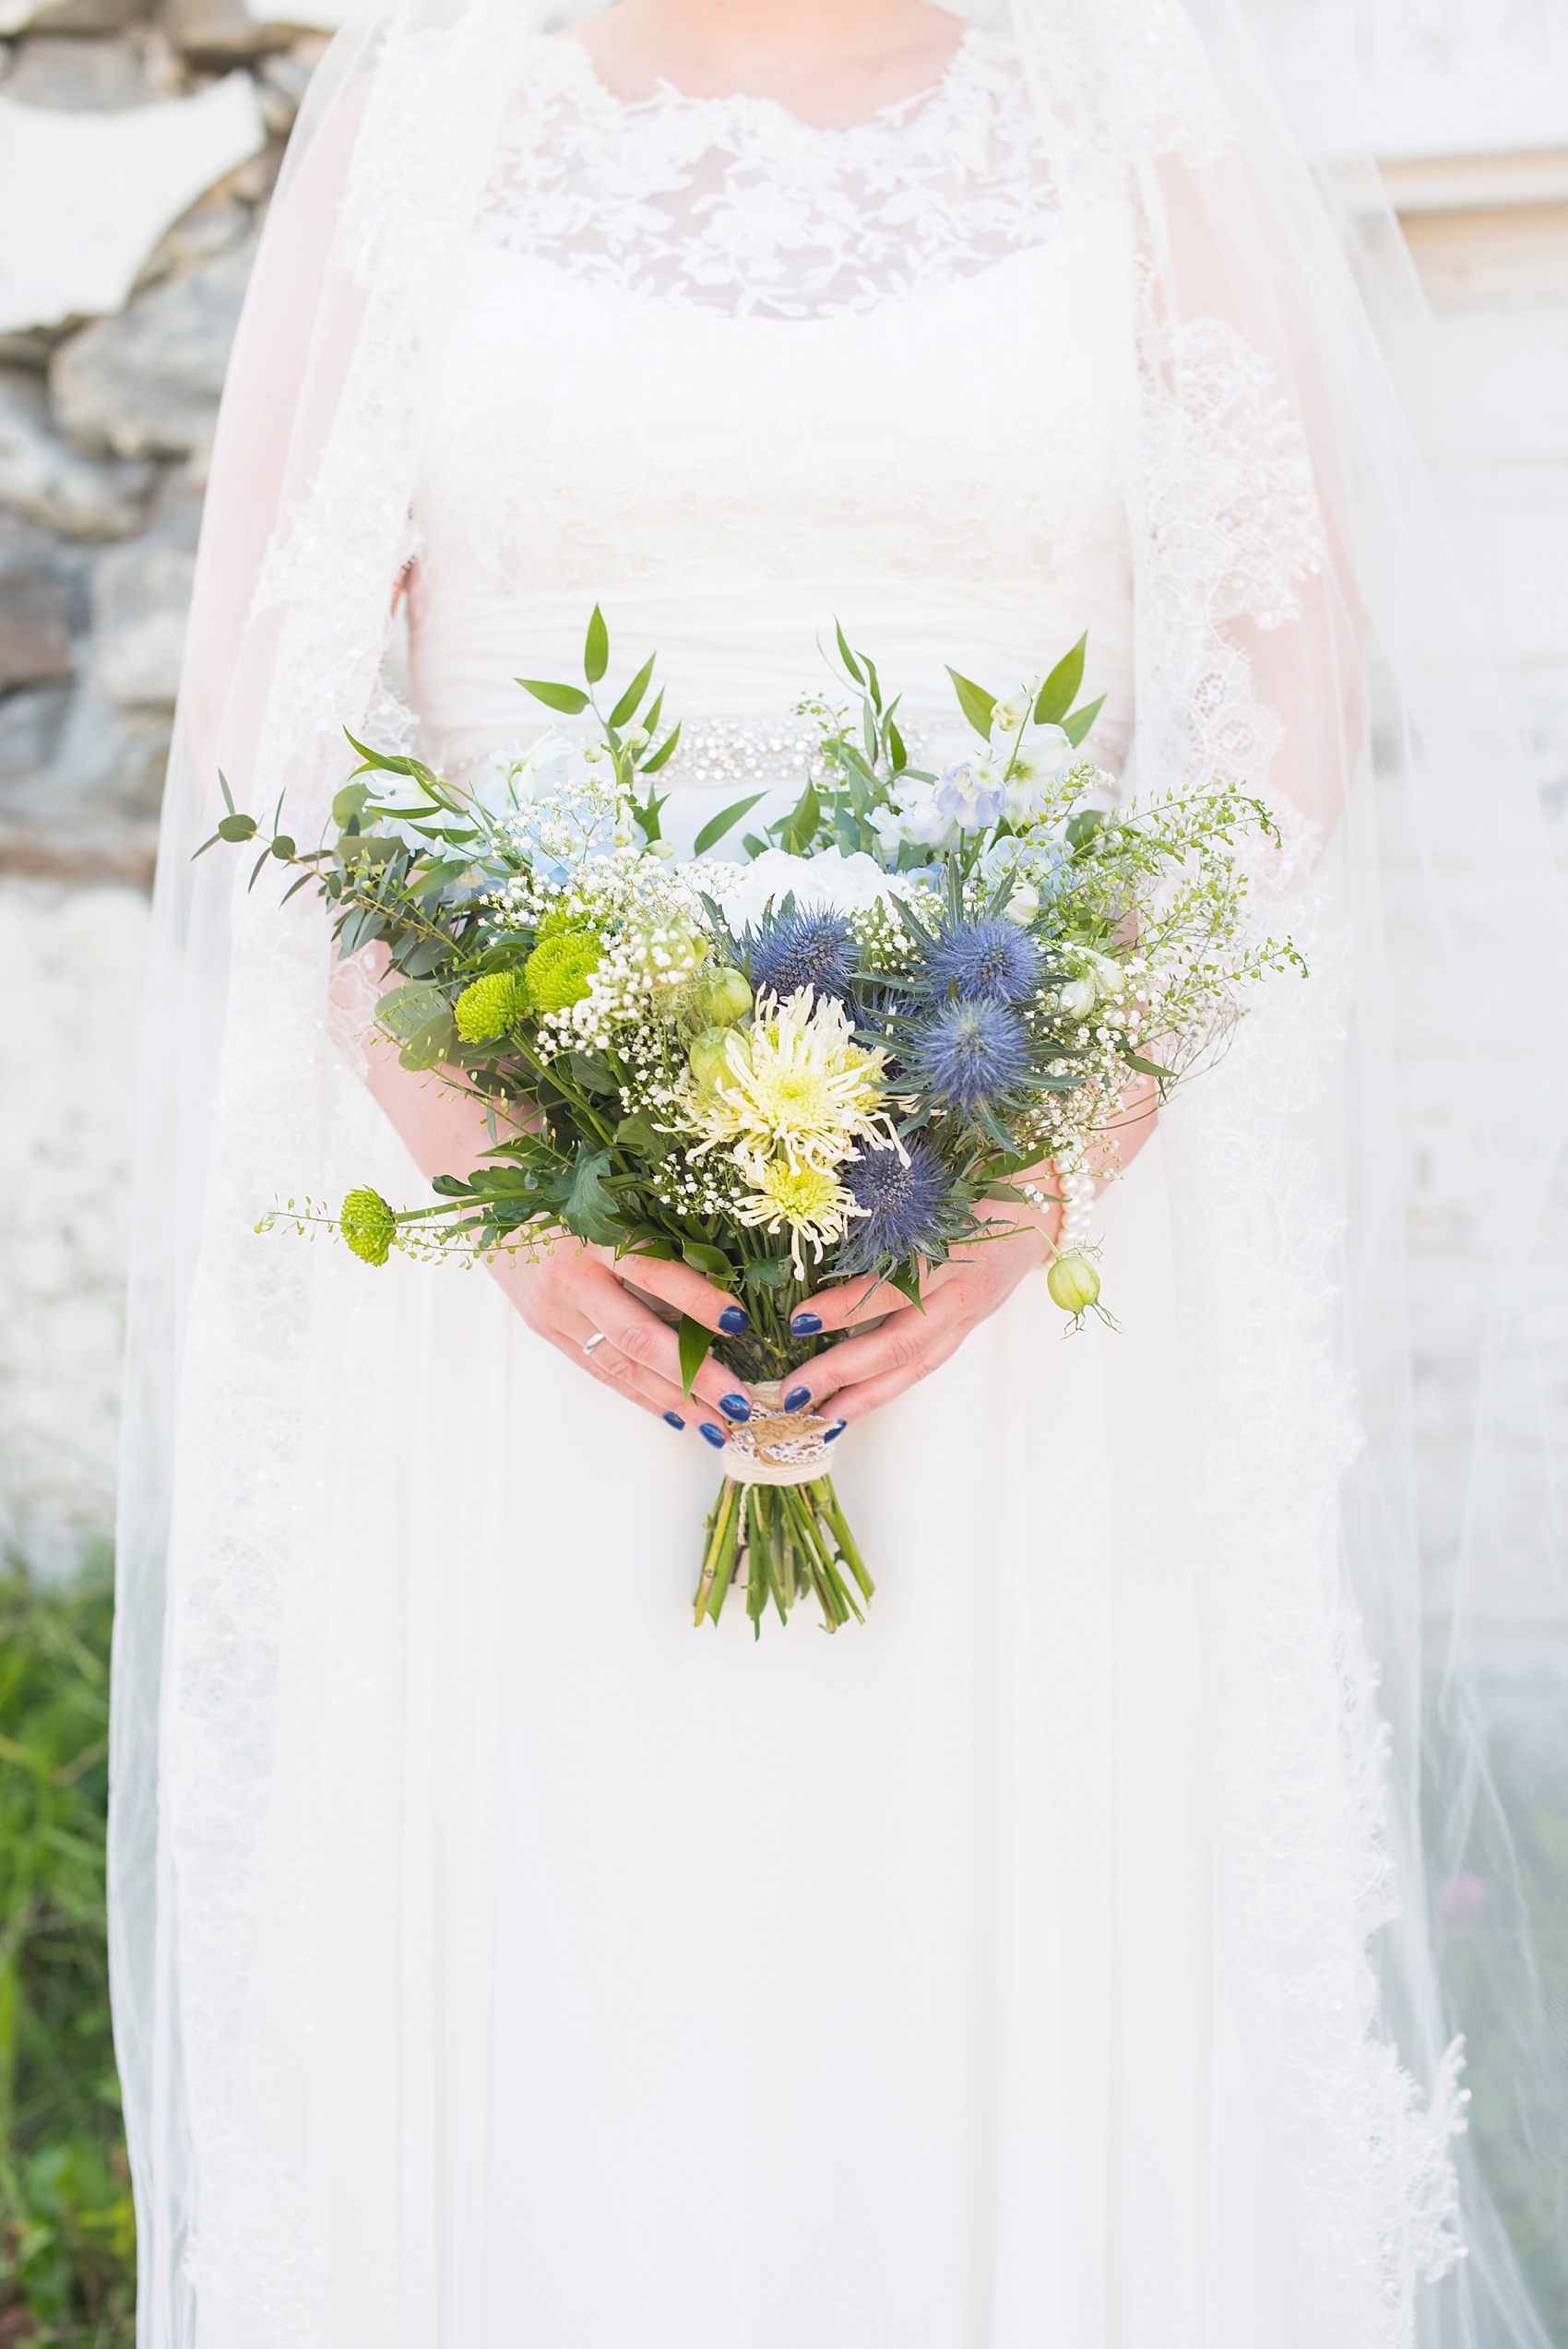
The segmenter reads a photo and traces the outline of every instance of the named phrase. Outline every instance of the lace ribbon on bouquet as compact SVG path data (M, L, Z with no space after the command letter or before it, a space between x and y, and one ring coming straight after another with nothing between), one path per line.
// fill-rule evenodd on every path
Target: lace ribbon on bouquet
M825 1436L832 1422L811 1413L785 1413L782 1408L783 1382L754 1382L752 1391L758 1406L748 1422L731 1429L725 1454L726 1474L736 1482L786 1487L810 1483L827 1473L833 1453Z

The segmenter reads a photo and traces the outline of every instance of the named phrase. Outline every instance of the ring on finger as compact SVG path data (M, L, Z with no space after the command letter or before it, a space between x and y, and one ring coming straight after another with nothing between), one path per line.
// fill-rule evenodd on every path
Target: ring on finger
M583 1344L582 1350L585 1356L591 1356L599 1346L607 1341L607 1334L601 1330L595 1330Z

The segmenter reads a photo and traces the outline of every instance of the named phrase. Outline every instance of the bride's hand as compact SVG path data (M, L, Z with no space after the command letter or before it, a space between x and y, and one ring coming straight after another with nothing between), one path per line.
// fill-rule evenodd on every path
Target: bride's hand
M737 1335L747 1325L743 1309L689 1267L647 1258L623 1259L619 1269L612 1251L564 1241L549 1255L531 1263L492 1260L490 1270L530 1328L600 1382L674 1426L694 1427L717 1449L727 1441L726 1422L749 1418L750 1406L742 1382L710 1357L697 1375L689 1399L682 1392L677 1334L628 1290L627 1280L716 1331ZM604 1340L585 1355L584 1344L597 1331Z
M855 1279L822 1292L797 1310L790 1325L802 1336L851 1327L856 1321L887 1314L880 1326L863 1335L848 1336L805 1364L791 1379L786 1405L797 1410L814 1409L844 1425L890 1401L950 1358L971 1331L998 1309L1028 1274L1047 1262L1059 1209L1034 1212L998 1204L979 1209L983 1219L1012 1228L1008 1235L955 1250L949 1263L928 1274L922 1283L923 1311L884 1286Z

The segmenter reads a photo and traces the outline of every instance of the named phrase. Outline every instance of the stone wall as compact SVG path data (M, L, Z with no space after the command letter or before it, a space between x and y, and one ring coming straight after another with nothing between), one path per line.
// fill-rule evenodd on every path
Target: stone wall
M226 358L261 221L298 101L326 34L254 18L232 0L0 0L0 1532L46 1570L65 1569L111 1520L135 1057L157 817L208 458Z
M63 1567L106 1525L111 1500L132 1065L158 802L207 459L227 349L285 136L324 32L256 18L231 0L0 0L0 1526L43 1565ZM1336 41L1367 133L1378 145L1437 314L1443 364L1478 429L1453 486L1499 517L1498 565L1521 707L1550 813L1568 838L1568 33L1562 10L1490 0L1297 0L1313 32ZM1432 1213L1423 1359L1432 1475L1454 1455L1460 1374L1444 1349L1443 1300L1457 1262L1450 1225ZM1524 1594L1498 1620L1499 1666L1533 1637ZM331 0L294 0L305 16L329 16Z

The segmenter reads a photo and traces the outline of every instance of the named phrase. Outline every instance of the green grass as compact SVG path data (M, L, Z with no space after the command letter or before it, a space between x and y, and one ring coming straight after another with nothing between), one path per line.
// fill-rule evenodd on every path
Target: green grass
M1512 1866L1503 1866L1495 1829L1489 1839L1494 1866L1476 1880L1489 1895L1469 1928L1451 1932L1443 1954L1455 2018L1466 2032L1470 2138L1478 2165L1501 2217L1549 2339L1568 2345L1568 1787L1551 1774L1529 1772L1503 1749L1495 1758Z
M134 2339L135 2229L110 2029L104 1903L109 1643L113 1604L111 1579L101 1574L61 1590L39 1590L15 1567L0 1572L0 2344L56 2343L127 2349Z

